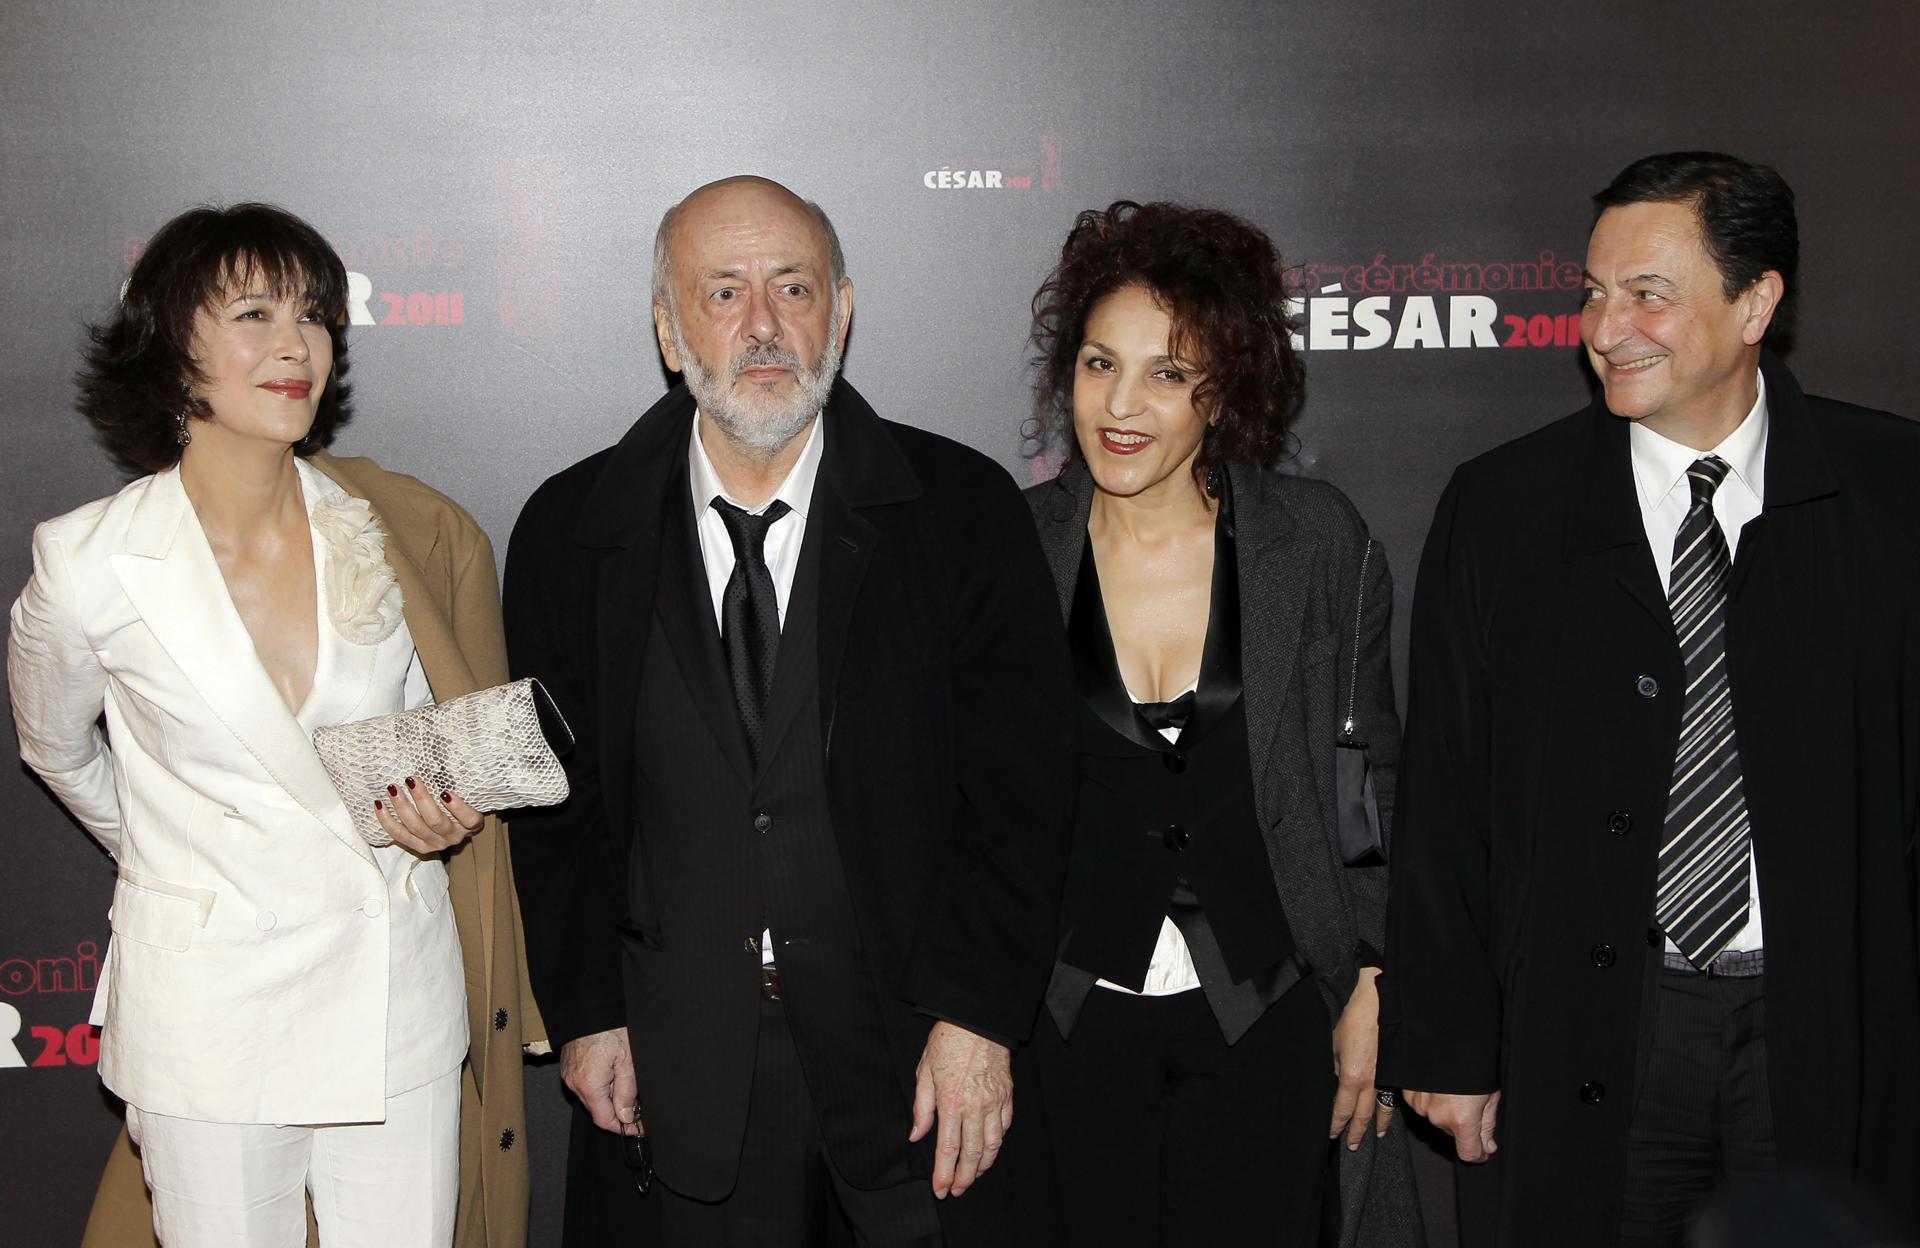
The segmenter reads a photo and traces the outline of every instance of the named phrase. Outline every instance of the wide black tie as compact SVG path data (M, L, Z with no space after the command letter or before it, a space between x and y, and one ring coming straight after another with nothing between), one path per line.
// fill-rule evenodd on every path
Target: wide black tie
M1698 459L1688 470L1692 502L1676 536L1668 596L1687 681L1658 873L1655 918L1678 949L1695 966L1704 968L1746 924L1749 911L1751 839L1732 709L1726 654L1726 607L1731 566L1727 543L1713 512L1712 497L1730 469L1726 461L1711 456Z
M776 500L762 513L754 515L716 496L710 503L726 525L736 560L722 599L722 641L726 652L737 709L753 758L757 764L781 631L775 585L763 555L768 528L791 510L785 502Z

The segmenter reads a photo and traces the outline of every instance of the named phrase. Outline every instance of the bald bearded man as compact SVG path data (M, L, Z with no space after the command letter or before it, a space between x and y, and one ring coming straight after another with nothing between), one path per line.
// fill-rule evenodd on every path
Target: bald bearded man
M551 478L530 500L513 533L505 583L514 674L542 679L578 729L566 805L516 820L515 857L535 988L581 1111L575 1133L568 1243L611 1243L656 1216L666 1245L813 1245L842 1217L862 1245L1047 1243L1045 1149L1013 1077L1050 970L1076 763L1068 661L1051 583L1025 507L1008 473L974 450L878 416L838 372L855 301L838 241L826 214L776 183L742 176L699 188L664 216L656 239L652 312L664 362L685 378L616 445Z

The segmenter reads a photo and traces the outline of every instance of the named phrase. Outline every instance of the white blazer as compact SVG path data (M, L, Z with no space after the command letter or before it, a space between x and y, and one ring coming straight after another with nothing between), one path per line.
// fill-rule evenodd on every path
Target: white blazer
M320 620L314 689L297 716L289 711L256 654L176 470L150 476L35 529L33 576L12 609L7 672L22 756L119 864L109 946L91 1021L103 1028L99 1069L107 1088L148 1112L212 1121L296 1124L383 1121L384 1099L456 1068L467 1048L464 979L443 864L392 846L376 851L358 837L309 740L313 727L392 712L426 696L379 533L366 506L301 460L298 467L313 534Z

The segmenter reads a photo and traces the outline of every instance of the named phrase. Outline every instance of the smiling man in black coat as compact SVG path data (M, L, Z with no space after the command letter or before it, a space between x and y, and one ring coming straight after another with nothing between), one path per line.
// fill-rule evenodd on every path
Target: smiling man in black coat
M1604 392L1590 408L1461 466L1445 492L1427 542L1414 603L1409 708L1392 868L1379 1078L1452 1136L1461 1159L1493 1163L1462 1175L1463 1216L1484 1208L1492 1225L1462 1227L1466 1244L1679 1246L1696 1209L1716 1187L1790 1169L1832 1172L1858 1182L1911 1221L1920 1205L1920 982L1915 845L1920 793L1920 424L1807 395L1765 344L1782 326L1799 254L1791 191L1775 172L1715 153L1678 153L1637 161L1601 193L1586 264L1583 340Z
M854 302L837 238L821 210L762 178L733 178L698 189L665 217L655 249L654 314L666 363L687 377L615 446L557 475L533 495L513 532L506 577L508 643L515 674L540 677L578 730L565 806L518 818L515 860L535 991L562 1052L562 1077L601 1132L575 1127L568 1242L627 1241L653 1215L668 1246L818 1244L835 1206L864 1245L1045 1243L1044 1222L1015 1220L1013 1205L1047 1198L1041 1118L1015 1132L1011 1052L1026 1039L1050 971L1075 769L1070 669L1036 535L1009 475L978 452L881 418L837 374ZM659 1180L643 1208L617 1158L642 1122Z

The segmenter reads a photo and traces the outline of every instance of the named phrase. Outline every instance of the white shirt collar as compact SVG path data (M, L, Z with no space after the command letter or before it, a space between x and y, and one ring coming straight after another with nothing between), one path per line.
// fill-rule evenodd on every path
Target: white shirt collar
M1679 485L1692 463L1706 455L1716 455L1727 462L1733 475L1749 490L1755 499L1764 499L1762 480L1769 420L1764 376L1757 373L1757 399L1742 423L1717 446L1704 452L1665 437L1636 420L1629 429L1630 449L1639 505L1643 515L1655 509Z
M690 438L689 469L696 516L708 510L713 498L718 497L753 514L762 514L775 499L781 501L804 520L807 514L824 448L823 435L824 411L815 418L802 452L771 498L758 507L748 508L724 488L702 442L703 416L696 408L694 427Z

